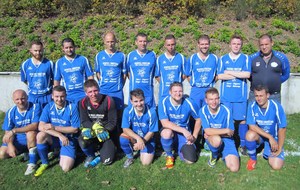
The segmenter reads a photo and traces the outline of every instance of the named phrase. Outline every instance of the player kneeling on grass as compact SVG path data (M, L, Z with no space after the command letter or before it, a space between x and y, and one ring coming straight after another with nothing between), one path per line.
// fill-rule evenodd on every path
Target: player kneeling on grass
M144 92L140 89L135 89L130 92L130 96L131 106L127 107L124 111L123 115L122 124L123 132L120 137L120 144L122 149L126 155L127 159L124 164L124 168L129 167L133 162L133 151L140 151L140 158L143 165L148 165L152 163L154 157L155 149L154 133L158 131L158 121L156 111L154 108L149 108L145 103L145 99Z
M201 122L197 112L198 112L198 108L191 99L183 97L183 88L182 83L178 82L174 82L170 85L170 89L169 91L170 95L163 99L158 106L159 118L163 127L160 134L161 136L161 143L164 150L167 156L166 159L166 167L169 169L173 168L174 165L173 146L177 145L178 149L178 153L181 159L188 163L195 163L197 159L196 147L194 143L198 136L199 132L201 128ZM195 123L193 133L189 123L189 118L192 117L195 119Z
M214 167L220 154L221 155L224 161L225 159L226 166L233 172L237 172L239 169L239 155L236 149L234 139L233 140L234 128L233 121L230 110L225 106L220 104L219 91L215 88L209 88L205 94L205 98L206 104L199 111L199 115L201 119L204 132L204 137L206 142L211 152L211 154L207 164L211 167Z
M2 141L3 143L0 149L0 159L4 159L10 157L16 157L18 154L29 151L29 163L24 175L28 175L34 172L36 167L36 164L38 157L36 149L36 137L38 126L39 118L41 113L41 109L39 105L28 102L28 97L25 91L21 90L16 90L13 94L13 101L16 105L7 111L2 128L5 132L4 136Z
M84 165L86 167L93 167L101 161L104 165L108 165L112 163L114 159L116 150L115 145L110 137L114 134L111 133L116 129L117 119L117 112L114 101L111 97L106 95L100 94L98 83L93 79L88 79L84 84L84 88L86 95L79 103L79 108L81 124L82 128L81 133L78 140L81 148L85 155L87 156ZM96 157L95 152L100 150L100 156Z
M260 146L264 146L263 158L268 159L270 165L273 169L278 170L282 168L284 164L284 151L283 147L286 134L286 125L287 127L286 117L283 109L281 105L276 101L268 99L270 95L267 88L264 86L258 85L254 90L255 99L256 101L248 105L247 119L247 123L249 126L249 130L246 135L246 147L250 158L247 164L247 170L254 170L257 162L257 157L256 148Z
M60 159L59 163L63 171L67 172L72 169L75 162L76 152L76 145L77 141L76 137L80 123L78 110L76 105L71 103L66 100L66 89L62 86L56 86L53 88L52 97L53 101L47 104L43 110L40 119L39 128L39 132L37 136L37 149L42 163L34 175L37 177L38 176L42 175L49 165L48 154L50 145L52 149L53 148L60 148Z

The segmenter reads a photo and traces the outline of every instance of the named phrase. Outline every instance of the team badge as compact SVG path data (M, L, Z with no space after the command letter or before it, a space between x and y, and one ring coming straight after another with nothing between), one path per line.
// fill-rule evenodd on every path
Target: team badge
M256 62L256 67L259 67L260 66L260 62Z
M278 67L278 63L274 62L273 61L270 65L272 66L270 67Z

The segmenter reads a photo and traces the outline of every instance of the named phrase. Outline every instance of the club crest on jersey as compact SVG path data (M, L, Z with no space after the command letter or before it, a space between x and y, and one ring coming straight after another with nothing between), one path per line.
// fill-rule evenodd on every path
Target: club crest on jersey
M138 69L138 75L142 77L144 77L146 73L146 69L144 67L140 69Z
M274 62L273 61L270 65L272 66L270 67L278 67L278 63Z
M76 74L74 72L69 78L69 79L72 83L76 83L78 78Z
M260 66L260 62L256 62L256 67L259 67Z

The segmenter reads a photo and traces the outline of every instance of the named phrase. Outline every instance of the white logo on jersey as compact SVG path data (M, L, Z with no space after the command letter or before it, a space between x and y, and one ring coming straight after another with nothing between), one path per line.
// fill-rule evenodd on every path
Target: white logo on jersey
M71 82L75 84L76 83L78 78L76 74L74 72L69 78L70 82Z
M144 77L146 73L146 69L143 67L140 69L138 69L138 75L142 77Z
M111 69L106 71L107 76L112 77L114 73L115 72Z
M139 58L135 57L134 56L133 60L137 60Z
M259 67L260 66L260 62L256 62L256 67Z
M204 83L207 81L208 77L208 73L203 73L200 77L201 82Z
M20 118L17 116L15 116L15 120L18 120Z
M170 72L167 76L168 80L170 81L174 81L175 76L175 72L173 71L174 72Z
M28 70L32 70L32 69L31 65L29 68L28 66Z
M64 66L68 64L66 63L65 61L63 64Z
M91 107L89 106L86 108L89 110L91 110Z
M271 67L277 67L278 65L278 63L274 62L273 62L269 65L271 65Z
M163 61L163 64L166 64L166 61Z
M36 81L34 81L34 87L37 89L41 89L42 83L41 79L40 79Z
M107 58L103 57L102 56L102 60L105 60Z
M196 62L195 65L199 65L199 62Z
M226 61L225 64L229 64L229 61Z
M110 158L106 158L108 159L105 159L104 164L105 164L110 162Z
M54 111L51 111L50 115L55 115Z

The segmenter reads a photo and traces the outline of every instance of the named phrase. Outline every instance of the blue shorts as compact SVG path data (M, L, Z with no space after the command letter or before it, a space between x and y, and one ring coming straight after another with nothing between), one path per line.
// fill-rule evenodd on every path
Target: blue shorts
M153 154L155 153L155 143L153 139L151 141L147 142L144 149L140 151L140 153L144 153Z
M47 106L47 104L52 101L52 96L50 92L44 95L39 95L29 94L28 97L28 101L34 103L34 104L38 104L42 107L40 108L44 108L46 104Z
M231 110L231 113L234 120L246 120L247 104L247 102L223 102L221 103L225 105L225 106Z
M261 146L264 146L263 155L264 158L267 159L270 157L275 157L271 155L271 147L269 143L268 139L264 138L260 136L259 143L258 145L257 143L257 148ZM285 160L284 152L284 148L283 147L281 153L276 157L279 158L283 160Z
M124 99L123 90L115 92L100 92L102 93L111 97L112 97L115 103L116 109L118 110L122 110L124 107Z
M18 154L25 152L28 152L27 141L25 132L24 134L16 134L14 139L13 144L17 150ZM7 143L2 143L2 146L6 146L7 148Z
M234 156L239 157L239 155L236 148L234 140L230 138L222 138L222 143L221 147L220 152L222 155L222 160L226 160L224 159L229 155L236 155ZM207 140L205 141L207 142L205 143L210 144Z
M52 140L53 144L52 142L51 148L60 148L60 156L67 156L74 159L75 161L76 155L76 145L77 141L73 138L69 137L69 145L65 146L62 146L61 141L60 142L59 138L55 137L52 136Z
M198 107L199 108L204 107L202 106L206 105L205 98L205 93L208 88L209 87L202 87L204 88L197 87L193 87L191 88L190 97Z

